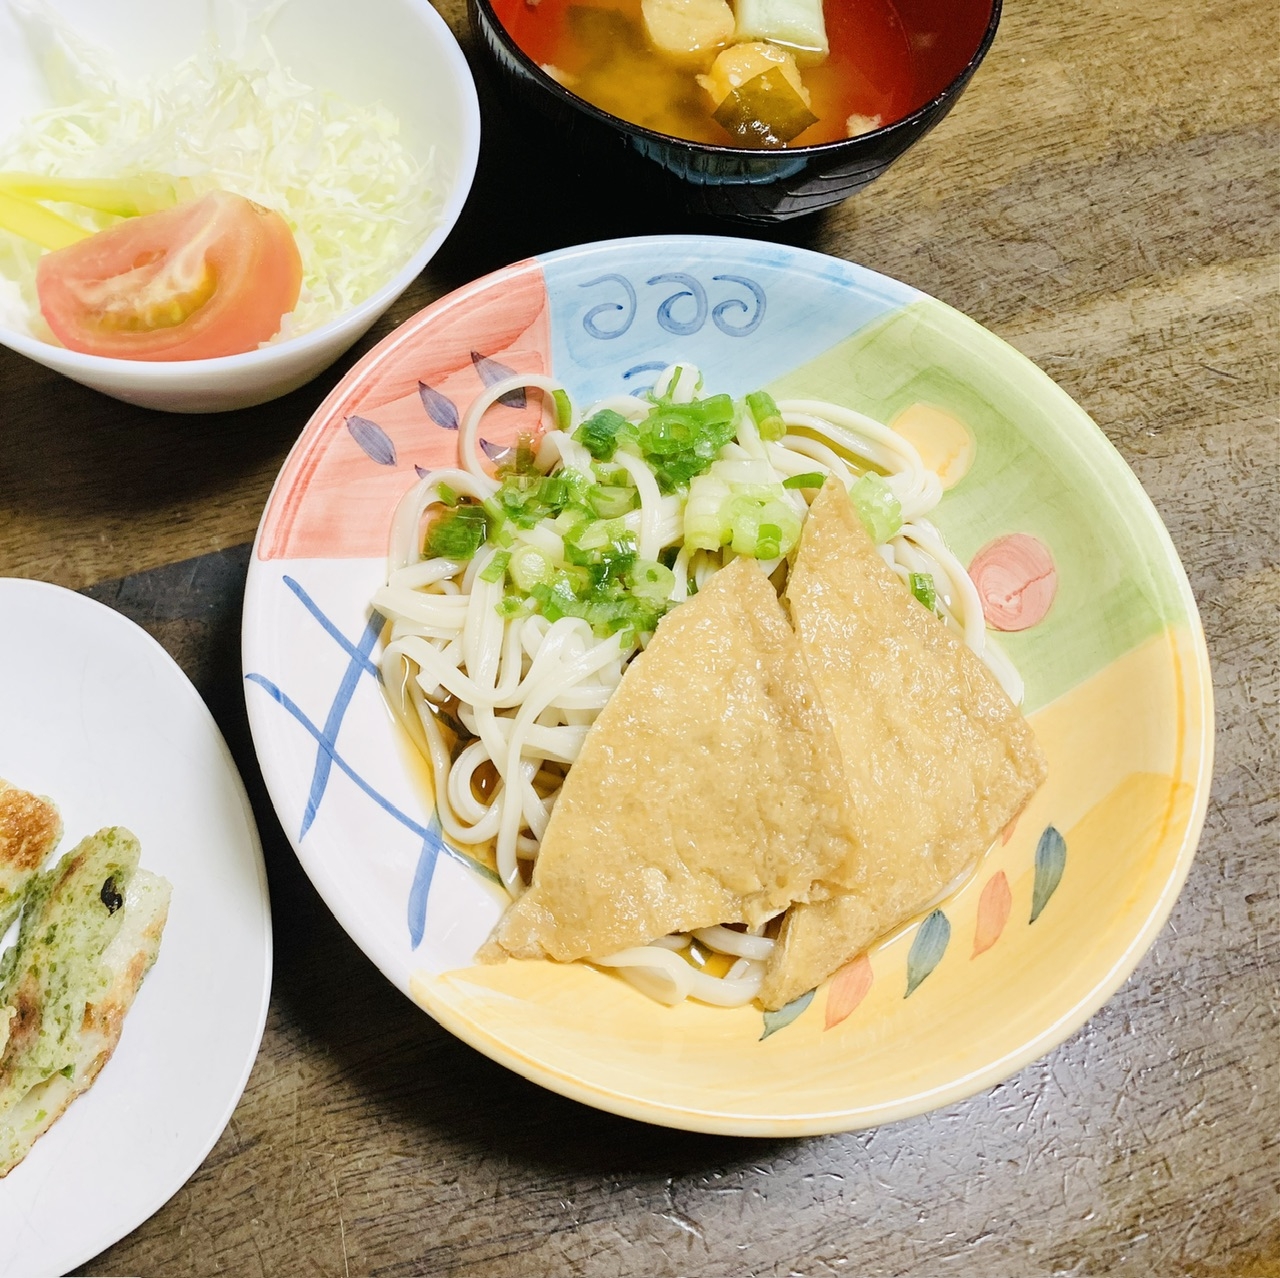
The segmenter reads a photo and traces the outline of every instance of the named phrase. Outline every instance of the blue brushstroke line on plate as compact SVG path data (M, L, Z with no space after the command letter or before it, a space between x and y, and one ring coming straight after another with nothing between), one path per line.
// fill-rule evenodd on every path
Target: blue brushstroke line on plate
M333 747L324 743L322 732L296 703L273 682L261 674L251 672L245 675L245 679L264 689L272 699L284 709L325 749L331 754L333 764L384 811L412 833L423 839L430 837L430 830L403 812L358 774ZM451 857L492 882L500 883L498 876L485 865L457 849L442 839L440 848Z
M337 736L360 677L367 672L368 658L380 634L383 619L375 612L367 624L356 651L351 657L328 713L324 727L325 741L329 747L336 745ZM317 752L312 781L299 835L299 840L305 837L314 820L327 785L331 764L331 755L322 747Z
M660 361L649 361L630 367L622 374L623 380L628 380L642 373L651 371L659 372L665 369L666 365Z
M359 661L364 671L376 679L380 678L378 669L365 652L361 653L359 649L349 641L319 607L305 589L293 578L287 575L283 577L284 583L295 595L328 634L355 660Z
M1059 885L1064 871L1067 850L1065 840L1059 831L1050 824L1041 835L1035 854L1035 871L1032 908L1029 921L1034 924Z
M424 936L429 895L440 851L447 848L442 836L442 832L437 811L433 812L422 846L407 904L407 919L412 948L417 949Z
M342 757L321 731L297 704L273 682L260 674L252 672L245 674L245 679L261 687L313 737L321 749L329 755L333 764L382 809L420 838L426 838L427 829L401 811L360 776Z

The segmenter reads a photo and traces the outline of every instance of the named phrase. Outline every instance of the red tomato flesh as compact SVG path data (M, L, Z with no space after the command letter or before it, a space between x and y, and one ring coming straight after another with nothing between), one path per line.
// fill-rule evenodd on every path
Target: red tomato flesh
M125 221L67 247L46 254L38 264L36 282L41 311L55 336L69 349L82 353L129 359L163 361L205 359L251 351L278 332L283 316L297 305L303 266L291 231L281 215L228 192L214 191L190 203Z

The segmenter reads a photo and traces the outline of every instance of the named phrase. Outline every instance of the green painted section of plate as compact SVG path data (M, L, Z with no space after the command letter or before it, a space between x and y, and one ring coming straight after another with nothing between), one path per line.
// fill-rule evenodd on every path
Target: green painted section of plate
M978 443L973 465L931 516L956 554L967 565L982 546L1008 532L1030 533L1050 548L1058 573L1058 595L1043 622L1025 631L997 636L1025 680L1027 713L1049 703L1168 625L1187 621L1177 562L1159 519L1131 470L1092 420L1036 366L993 334L944 304L926 298L878 321L769 385L775 397L823 398L854 407L886 423L910 405L923 402L946 410L967 424Z

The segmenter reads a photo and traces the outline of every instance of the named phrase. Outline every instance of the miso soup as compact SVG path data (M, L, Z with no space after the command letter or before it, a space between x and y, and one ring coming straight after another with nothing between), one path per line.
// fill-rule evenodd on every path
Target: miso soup
M784 64L759 63L725 81L724 67L743 63L747 43L733 34L708 47L678 53L655 47L653 11L638 0L489 0L499 20L517 45L565 88L612 115L657 132L699 142L731 146L802 146L838 140L902 119L943 89L977 48L990 7L979 0L829 0L821 8L828 50L824 56L763 42L764 56ZM751 117L761 112L769 118L762 127ZM673 0L678 4L701 4L704 0ZM913 22L903 22L902 9L912 14Z

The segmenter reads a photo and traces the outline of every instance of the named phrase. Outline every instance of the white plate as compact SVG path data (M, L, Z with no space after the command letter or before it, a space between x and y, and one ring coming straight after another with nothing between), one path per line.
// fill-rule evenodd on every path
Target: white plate
M0 1185L0 1276L60 1274L92 1258L156 1212L195 1171L224 1129L245 1085L263 1033L270 986L271 932L267 883L255 822L234 764L208 709L178 666L143 630L109 608L57 586L0 578L0 777L53 799L63 816L62 852L104 825L124 824L141 839L143 867L163 875L173 884L172 904L157 963L141 988L116 1051L92 1088L76 1102Z

